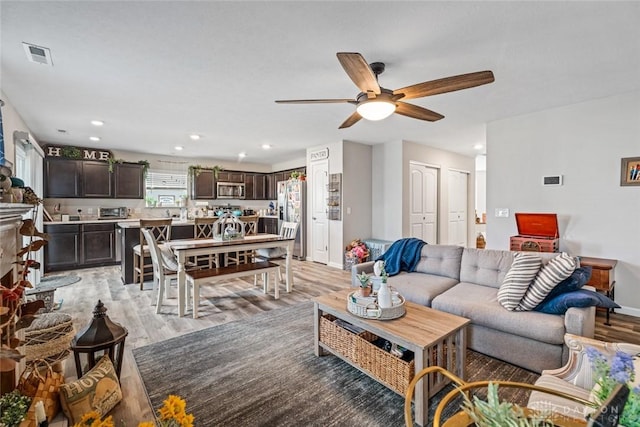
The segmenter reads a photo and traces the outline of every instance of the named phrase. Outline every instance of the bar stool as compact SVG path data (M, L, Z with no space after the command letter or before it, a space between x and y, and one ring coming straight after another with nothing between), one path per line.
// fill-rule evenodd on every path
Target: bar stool
M151 262L149 249L145 242L144 236L142 232L143 227L150 230L158 243L170 240L171 236L171 230L172 218L167 219L141 219L140 222L139 244L133 247L133 282L139 281L140 285L140 290L143 290L144 279L145 273L152 273L153 264Z

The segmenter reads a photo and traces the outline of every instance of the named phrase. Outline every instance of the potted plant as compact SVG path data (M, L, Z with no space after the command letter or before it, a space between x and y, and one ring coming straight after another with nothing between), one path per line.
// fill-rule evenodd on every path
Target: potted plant
M151 196L146 196L145 199L146 203L146 207L156 207L157 201L155 197Z
M361 296L366 297L368 297L371 293L371 288L369 280L370 279L368 275L363 272L359 274L358 273L357 277L360 283L360 292Z

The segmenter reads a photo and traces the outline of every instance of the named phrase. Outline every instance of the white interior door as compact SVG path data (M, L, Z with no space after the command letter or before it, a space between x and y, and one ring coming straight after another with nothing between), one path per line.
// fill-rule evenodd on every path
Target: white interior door
M448 243L454 245L467 246L467 199L468 173L462 171L448 170L448 194L449 206L448 213L449 217L448 238Z
M438 169L422 164L412 162L410 165L410 237L418 238L430 244L437 244L438 216L437 205L438 207Z
M329 234L327 214L327 196L328 174L328 160L315 161L310 164L310 172L308 179L310 186L311 212L311 239L312 248L311 252L312 260L319 263L328 264L329 258L328 246Z

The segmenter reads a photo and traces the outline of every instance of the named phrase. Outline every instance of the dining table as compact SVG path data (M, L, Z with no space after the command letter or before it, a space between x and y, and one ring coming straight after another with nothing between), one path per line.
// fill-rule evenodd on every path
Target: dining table
M277 234L260 233L252 235L247 235L243 237L224 240L215 238L203 239L184 239L172 240L164 242L164 246L169 248L176 254L178 265L178 313L180 317L184 316L186 308L186 268L187 260L191 257L213 254L226 254L230 252L247 251L283 247L286 251L285 273L286 283L286 291L291 292L293 285L293 277L291 263L295 239L282 237Z

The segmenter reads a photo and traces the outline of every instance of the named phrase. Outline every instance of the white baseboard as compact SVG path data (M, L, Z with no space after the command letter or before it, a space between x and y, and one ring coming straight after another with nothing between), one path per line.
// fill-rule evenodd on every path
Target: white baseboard
M343 265L340 263L330 262L327 265L334 268L343 269Z
M615 309L615 312L621 314L628 315L636 317L640 317L640 309L631 307L627 307L623 306L619 309Z

